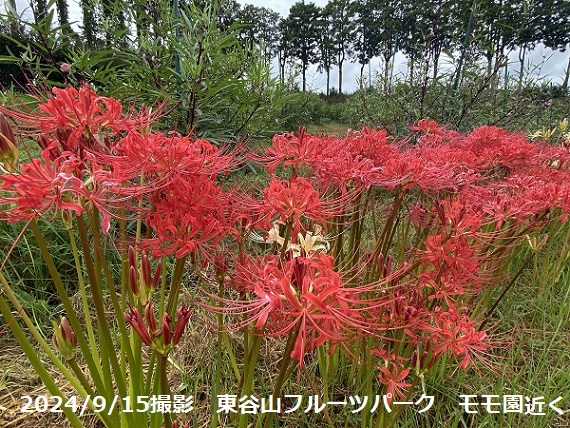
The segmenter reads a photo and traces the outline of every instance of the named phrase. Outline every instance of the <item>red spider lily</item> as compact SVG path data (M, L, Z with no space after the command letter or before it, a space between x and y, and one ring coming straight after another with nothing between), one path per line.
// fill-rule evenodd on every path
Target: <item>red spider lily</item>
M59 327L55 329L52 339L54 345L60 352L64 358L64 359L69 360L74 358L75 350L77 346L77 335L73 330L66 317L62 317Z
M160 327L158 328L154 312L154 303L148 302L145 306L144 312L148 327L146 327L138 309L134 308L124 314L127 321L139 336L144 344L164 355L168 354L178 343L186 327L193 310L185 306L180 307L176 313L177 318L174 333L172 330L172 318L166 313L163 314Z
M386 388L386 393L387 399L390 403L396 397L400 399L406 397L408 388L413 385L404 381L412 369L408 368L405 369L400 367L393 362L389 362L386 367L379 367L378 379Z
M322 158L324 154L328 153L329 146L323 137L315 137L306 133L302 126L297 137L292 134L283 134L274 136L272 146L267 149L264 156L250 156L255 160L265 165L271 174L274 170L281 162L285 166L292 166L294 171L298 171L301 166L305 164L310 163Z
M341 194L345 195L351 187L356 191L360 191L380 182L379 175L381 168L375 166L372 160L365 158L359 155L356 156L346 150L333 157L324 159L320 163L316 170L323 183L322 187L325 189L331 188L340 188Z
M426 119L422 119L418 121L417 125L413 126L410 127L410 130L414 131L418 131L424 133L424 134L428 134L436 132L440 129L439 124L434 120Z
M295 236L302 228L301 219L306 218L325 224L323 207L318 193L307 180L301 177L296 177L290 181L273 179L271 181L268 188L264 189L265 200L268 206L265 211L269 214L268 223L271 223L276 217L284 223L288 222L293 225L293 235Z
M167 188L156 193L153 209L146 219L148 224L156 233L155 237L144 239L141 243L141 249L151 250L154 257L173 255L179 259L191 253L200 254L208 259L214 251L216 243L226 235L229 231L226 221L223 217L227 203L226 194L213 182L206 177L198 175L192 180L185 176L170 182Z
M117 158L113 161L119 167L126 170L134 169L140 174L144 172L146 179L173 177L192 177L198 175L207 176L214 180L221 171L228 171L234 161L232 156L225 155L217 148L204 140L195 140L188 136L182 136L176 133L166 135L161 133L153 134L140 134L136 132L130 132L117 143Z
M386 130L369 129L367 126L360 132L351 133L338 144L332 152L333 156L337 153L339 148L345 148L350 151L353 155L367 158L373 161L375 166L380 166L385 163L388 159L398 156L399 148L397 144L389 144L393 138L388 135Z
M429 344L435 359L447 352L451 352L456 357L461 359L460 366L465 370L473 358L488 348L485 343L486 331L477 331L470 318L466 315L461 313L454 308L444 311L440 308L436 308L433 320L434 325L423 325L422 329L430 334L429 339Z
M150 260L146 252L144 250L141 258L140 269L137 269L136 256L135 249L131 246L129 246L128 251L129 281L133 295L138 298L140 304L145 305L149 300L152 294L156 288L160 279L162 272L162 261L158 262L154 277L152 277Z
M32 130L38 129L42 132L48 134L53 133L61 145L63 150L69 150L75 153L84 148L90 148L96 150L105 149L106 143L104 136L110 131L113 135L147 125L160 115L160 108L153 115L144 112L138 116L125 118L119 101L98 95L84 83L79 90L72 87L52 89L53 97L39 106L40 114L32 114L0 107L1 112L23 123Z
M475 250L467 241L464 235L447 237L439 234L428 236L425 243L427 249L423 252L422 259L424 266L432 265L436 272L453 272L460 276L473 277L477 275L478 271L478 261L475 255Z
M15 221L48 215L53 210L55 215L58 210L73 210L78 216L84 212L84 202L81 197L86 201L89 197L89 193L83 182L73 174L84 164L81 160L69 153L60 157L52 163L49 157L49 150L43 150L43 162L39 159L32 159L32 162L21 166L21 172L0 175L1 189L7 191L7 196L0 196L0 201L11 206L3 212L9 221Z
M206 215L202 217L197 217L190 214L181 215L177 212L163 210L152 213L148 220L148 224L157 232L157 237L153 238L145 239L141 242L141 248L148 250L152 250L153 257L160 257L169 255L173 255L177 258L184 258L188 253L200 254L206 257L214 250L216 244L223 236L225 230L217 219L211 215Z
M153 345L153 340L147 328L144 324L143 320L137 308L133 308L128 312L124 313L126 320L136 332L139 336L144 344L150 347L154 346Z
M226 328L239 328L252 323L260 330L265 327L263 334L267 336L280 336L299 329L291 356L302 364L305 353L328 341L332 345L359 338L354 326L362 327L366 322L360 312L357 295L363 292L356 288L345 287L338 273L333 270L334 259L322 252L310 258L298 257L288 260L282 268L280 258L271 256L250 262L251 271L242 273L249 277L244 279L242 288L249 291L250 300L240 301L224 299L211 295L227 307L201 304L210 310L242 317L241 321L231 325L225 324Z
M176 311L177 319L176 326L172 338L172 342L173 346L176 346L181 338L184 331L188 323L189 319L193 312L194 311L186 306L182 306Z

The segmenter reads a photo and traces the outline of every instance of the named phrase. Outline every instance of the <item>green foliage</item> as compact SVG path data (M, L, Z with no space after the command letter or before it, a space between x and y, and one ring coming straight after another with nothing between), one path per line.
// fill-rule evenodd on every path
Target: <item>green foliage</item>
M380 77L372 88L362 89L349 96L342 104L340 122L356 129L364 125L386 127L395 134L404 134L408 126L424 118L429 118L456 129L466 131L485 124L499 126L516 131L529 131L537 128L554 126L570 114L570 99L560 87L527 79L519 90L517 79L508 79L505 87L504 76L498 76L498 69L490 76L486 77L481 65L471 62L466 66L461 83L456 91L453 90L453 74L443 74L435 81L426 76L418 83L412 83L402 78L397 80L387 93L384 89L387 83Z
M6 86L12 83L23 85L29 80L51 85L56 84L61 84L66 81L66 77L62 72L59 67L65 60L68 53L73 45L77 43L76 35L70 28L68 23L58 26L54 25L54 8L55 0L51 0L47 5L49 11L41 16L36 13L35 20L31 22L19 20L16 27L10 24L11 19L9 14L0 25L0 39L4 48L0 50L0 64L3 71L7 68L13 70L19 69L20 73L13 73L14 80L8 78L11 74L6 73L2 83L6 82Z
M283 127L288 130L296 130L299 126L316 125L322 125L330 123L339 122L346 122L345 110L346 106L342 101L345 97L334 94L327 96L323 94L317 94L310 92L305 92L296 95L293 102L289 102L283 111L288 118Z
M4 222L0 222L0 260L6 260L6 265L3 271L5 275L10 274L7 278L25 303L27 308L41 326L50 326L54 313L58 311L59 301L48 270L36 245L31 231L22 229L25 224L11 224ZM71 250L68 245L62 244L62 237L66 236L67 232L60 221L56 220L51 223L42 223L41 229L49 245L55 263L61 273L70 294L74 294L77 289L77 278ZM22 236L14 246L14 237L20 235L21 232Z
M166 113L162 125L185 133L192 133L217 141L264 137L282 129L282 107L289 99L278 79L271 75L260 34L260 44L244 44L240 41L242 26L222 31L218 22L220 6L211 1L200 7L192 3L182 8L178 16L174 17L169 0L150 5L134 3L133 13L136 20L136 31L132 42L126 43L126 28L120 23L102 20L106 44L117 47L104 49L96 48L99 42L95 34L88 35L85 43L79 43L67 26L53 27L53 9L36 24L26 23L27 31L12 37L5 33L4 37L14 46L14 51L8 51L0 59L14 69L23 68L36 83L79 85L81 81L87 81L102 94L116 97L126 102L154 106L162 102ZM64 62L72 65L72 72L69 76L62 73L58 66ZM84 10L94 12L89 4L83 2ZM108 3L106 7L118 7L118 3ZM85 22L85 33L93 30Z

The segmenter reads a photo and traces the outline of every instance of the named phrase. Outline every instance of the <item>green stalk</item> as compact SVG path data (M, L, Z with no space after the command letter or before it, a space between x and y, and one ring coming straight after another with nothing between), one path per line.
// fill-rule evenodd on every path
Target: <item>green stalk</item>
M44 351L50 360L56 366L82 397L85 397L87 393L94 395L90 385L83 375L83 373L80 369L77 380L52 350L50 346L45 340L34 325L24 309L21 305L16 296L4 277L0 271L0 282L3 288L3 292L7 295L15 310L26 325L34 338ZM4 294L0 293L0 297ZM70 364L74 370L73 366Z
M168 359L167 355L158 355L159 379L160 390L162 395L171 396L171 392L168 380L167 367L168 363ZM165 412L164 417L165 428L172 428L172 422L170 414L171 413Z
M181 258L176 260L175 269L172 277L168 300L165 310L170 316L173 320L175 317L176 307L179 293L186 260L188 258L185 256Z
M77 336L78 343L89 369L92 378L99 395L107 395L108 390L102 380L101 375L102 371L100 366L96 364L92 354L96 349L91 348L84 335L82 327L77 318L74 307L71 302L44 239L34 218L30 223L34 235L55 286L59 297L63 305L71 325Z
M284 383L287 378L288 371L291 360L291 354L295 345L296 340L299 333L300 327L300 323L297 328L292 329L289 334L286 346L281 363L280 370L279 374L274 386L273 397L276 398L280 396L282 387ZM264 422L263 428L270 428L273 417L273 413L268 413Z
M0 292L0 311L13 333L25 354L38 375L52 396L56 396L60 397L65 401L65 396L57 386L53 379L45 367L44 363L33 348L25 334L18 324L11 312L8 304ZM83 428L82 422L70 407L62 406L62 410L65 414L71 424L75 428ZM78 392L82 390L80 387ZM83 394L86 394L83 389ZM73 378L71 374L68 375Z
M245 363L244 372L242 375L243 382L241 388L240 396L249 396L253 389L254 377L255 369L257 365L258 356L263 337L260 330L254 329L254 338ZM240 428L247 428L247 422L248 414L240 414L238 426Z
M100 286L93 262L90 256L91 247L88 240L86 226L82 216L78 216L77 221L84 257L86 267L92 291L92 295L96 310L96 315L99 326L99 333L101 337L100 350L104 373L112 369L115 375L115 381L120 397L127 397L127 390L125 377L126 373L121 373L119 362L115 353L114 344L110 334L110 327L107 322L105 315L106 311ZM125 414L129 424L134 424L132 412ZM109 396L114 393L114 385L111 380ZM109 373L106 373L107 382L110 382ZM110 365L108 366L104 363L107 357ZM123 337L122 342L126 341L128 337ZM121 318L121 314L117 314L117 318ZM97 254L97 247L94 252ZM97 262L98 257L94 258Z
M486 314L483 320L478 329L478 331L481 331L487 323L494 312L498 305L505 296L510 289L516 282L519 277L524 271L530 263L533 257L533 253L531 253L519 271L515 274L511 280L503 290L501 294L497 299L493 305Z
M216 428L218 425L218 403L216 397L217 397L220 385L222 365L222 346L224 330L224 318L222 313L218 313L217 317L218 319L218 330L215 368L212 377L211 410L212 419L210 424L212 428ZM218 295L220 299L224 299L224 283L223 278L218 277L218 284L219 286Z
M68 229L78 278L80 289L81 298L89 342L91 349L97 349L96 341L91 319L91 316L89 306L87 299L87 292L82 270L78 249L74 234L72 230ZM95 352L93 352L93 358L97 367L101 367L101 363L99 359L99 355Z
M292 229L292 221L288 220L286 225L286 229L285 233L284 240L280 255L281 260L285 260L285 254L287 250L287 247L289 243L291 237Z

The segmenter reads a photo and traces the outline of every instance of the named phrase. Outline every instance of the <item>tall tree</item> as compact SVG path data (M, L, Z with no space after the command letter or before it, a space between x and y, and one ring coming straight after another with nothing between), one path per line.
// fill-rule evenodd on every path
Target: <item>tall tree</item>
M487 74L489 74L506 60L506 50L514 47L521 25L522 0L481 0L478 4L475 22L474 41L475 45L485 57L487 61Z
M89 48L93 48L97 45L96 30L97 26L96 21L96 16L94 8L93 0L81 0L81 7L83 16L82 19L82 26L83 36L86 44Z
M289 14L285 21L283 28L287 33L283 35L284 39L291 43L290 52L292 57L300 60L302 73L302 90L306 92L306 72L309 65L316 62L317 58L317 48L319 40L319 32L321 16L321 9L313 3L304 3L304 1L299 1L290 8Z
M324 71L326 74L326 96L330 95L330 74L332 66L335 64L336 57L335 53L336 43L332 36L333 18L330 14L328 14L326 8L322 12L319 29L318 52L318 71Z
M351 53L351 46L354 29L353 19L355 10L351 5L351 0L330 0L323 12L331 18L330 24L331 38L335 43L336 62L338 66L338 87L339 93L342 93L343 79L343 65L345 60Z
M364 68L369 63L372 58L378 55L379 44L377 23L380 19L379 13L374 0L358 0L352 4L354 15L354 22L355 28L354 32L352 58L360 64L360 80L362 88Z
M537 13L539 22L537 26L540 32L540 40L545 46L554 50L565 51L567 47L570 48L570 2L567 0L535 0L538 2ZM565 91L567 90L570 76L570 57L569 59L562 87Z
M56 0L56 6L59 20L59 24L62 26L67 26L63 28L69 28L69 18L67 1L65 0Z
M258 46L263 49L264 56L269 63L272 56L277 52L279 37L279 27L280 15L276 12L268 8L255 6L247 3L239 12L237 22L241 28L239 37L251 47Z

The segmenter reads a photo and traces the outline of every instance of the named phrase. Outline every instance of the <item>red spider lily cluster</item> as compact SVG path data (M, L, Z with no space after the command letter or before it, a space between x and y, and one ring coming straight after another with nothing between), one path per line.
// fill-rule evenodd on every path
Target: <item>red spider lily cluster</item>
M11 221L95 213L104 234L110 234L118 221L132 219L143 221L146 233L130 241L127 275L133 306L123 315L145 344L165 356L178 342L192 312L186 305L178 309L176 327L171 328L173 310L166 308L159 327L151 298L164 272L160 263L152 276L150 258L191 259L200 284L186 284L200 291L195 304L226 319L223 329L245 329L267 337L290 336L292 358L301 363L316 348L343 349L358 362L375 360L379 383L394 396L405 396L413 384L411 376L429 369L445 354L453 355L464 369L488 350L488 337L482 325L489 304L475 305L487 290L497 285L505 270L501 262L529 237L536 237L548 221L565 219L570 209L569 150L528 141L524 136L486 125L466 135L440 127L436 122L423 120L413 127L409 139L397 140L383 130L367 129L337 138L300 133L277 135L265 153L250 154L250 159L266 168L271 177L266 187L247 195L242 188L226 189L220 177L236 166L238 157L203 140L177 134L151 131L158 113L124 114L119 101L99 96L86 86L53 90L53 97L39 105L39 113L23 112L0 107L0 112L16 121L42 148L41 156L21 165L5 165L0 180L1 218ZM2 141L15 139L4 129Z

